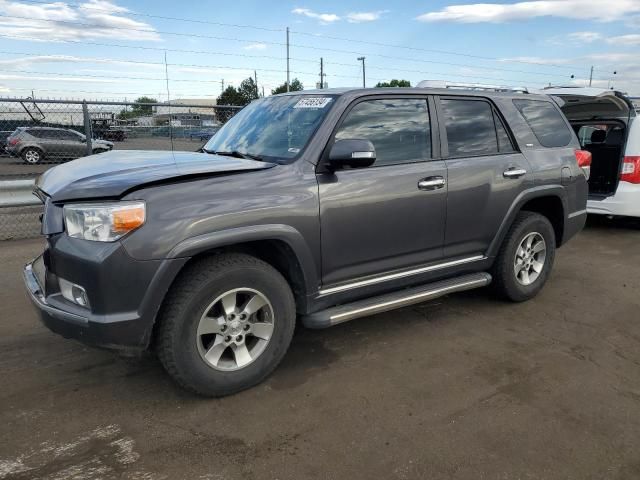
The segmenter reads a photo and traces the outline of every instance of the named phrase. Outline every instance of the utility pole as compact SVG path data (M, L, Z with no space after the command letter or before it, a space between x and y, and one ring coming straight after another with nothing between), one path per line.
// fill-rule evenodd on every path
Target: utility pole
M264 85L260 88L262 88L262 97L264 98L265 95L264 90Z
M224 92L224 79L222 79L221 82L221 92Z
M287 27L286 30L286 77L287 75L286 82L286 91L289 92L290 90L290 55L289 32L289 27Z
M590 71L589 83L589 87L593 86L592 85L593 74L594 68L592 65Z
M366 83L365 64L365 58L364 56L362 57L358 57L357 60L362 62L362 72L363 88L366 88Z
M320 89L323 89L324 87L324 75L325 77L323 66L323 59L321 56L320 61Z
M254 70L254 74L255 88L255 92L256 98L259 98L258 84L257 81L257 74L256 70Z

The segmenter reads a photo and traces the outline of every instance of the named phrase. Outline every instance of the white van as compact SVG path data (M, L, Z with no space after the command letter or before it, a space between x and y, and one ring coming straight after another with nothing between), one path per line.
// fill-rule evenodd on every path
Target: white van
M573 127L580 141L582 148L592 153L592 160L587 207L588 213L597 214L640 217L640 122L631 100L621 92L599 88L583 87L552 87L544 89L543 93L560 98L564 103L561 108Z

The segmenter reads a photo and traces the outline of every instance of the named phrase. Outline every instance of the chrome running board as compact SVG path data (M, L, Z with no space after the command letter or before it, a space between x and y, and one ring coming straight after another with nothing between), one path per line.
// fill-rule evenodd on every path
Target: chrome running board
M328 327L354 319L387 311L434 299L447 294L487 286L491 281L491 274L481 272L444 280L365 299L348 304L337 306L301 317L304 326L316 329Z

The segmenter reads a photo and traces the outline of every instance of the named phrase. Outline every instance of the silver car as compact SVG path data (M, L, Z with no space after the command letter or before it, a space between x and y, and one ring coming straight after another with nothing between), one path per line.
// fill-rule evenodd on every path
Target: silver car
M37 164L45 160L62 160L79 158L87 155L87 143L86 136L74 130L48 127L18 127L7 139L6 151L12 155L21 158L28 164ZM109 151L114 147L112 142L101 140L91 140L91 152L95 154Z

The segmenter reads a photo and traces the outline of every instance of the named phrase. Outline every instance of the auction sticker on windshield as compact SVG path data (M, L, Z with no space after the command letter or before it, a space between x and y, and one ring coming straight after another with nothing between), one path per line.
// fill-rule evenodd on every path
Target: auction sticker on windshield
M293 108L323 108L331 102L332 98L328 97L304 97L295 104Z

